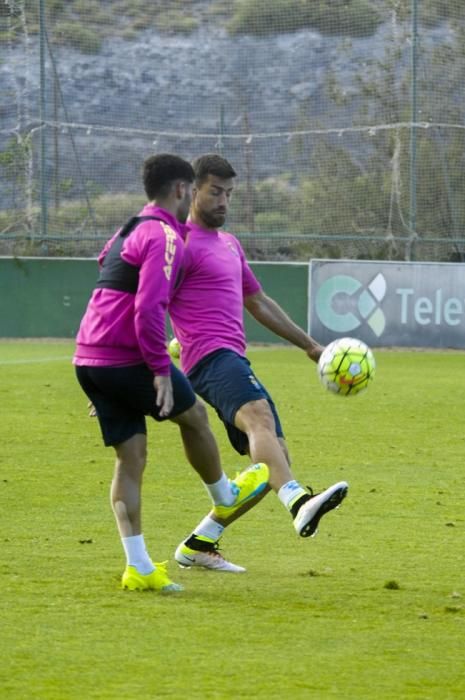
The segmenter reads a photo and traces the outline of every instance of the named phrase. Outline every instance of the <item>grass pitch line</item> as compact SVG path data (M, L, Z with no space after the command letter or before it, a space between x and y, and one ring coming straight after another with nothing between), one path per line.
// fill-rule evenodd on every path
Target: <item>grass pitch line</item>
M67 360L71 362L72 356L68 355L67 356L63 356L40 358L22 359L4 360L0 360L0 366L13 365L31 364L42 363L46 363Z

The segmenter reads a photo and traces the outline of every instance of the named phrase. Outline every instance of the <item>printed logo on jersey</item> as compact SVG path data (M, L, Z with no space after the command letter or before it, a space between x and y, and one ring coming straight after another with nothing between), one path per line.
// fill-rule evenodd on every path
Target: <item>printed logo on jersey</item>
M176 234L174 230L164 222L161 222L161 225L164 231L165 235L165 246L164 265L163 269L166 279L171 280L172 268L176 252Z
M227 244L232 253L237 257L239 257L239 253L235 245L230 241L228 241Z
M387 285L384 275L379 273L365 286L357 279L347 275L336 275L328 279L320 286L316 298L316 312L322 324L330 330L340 333L347 333L360 327L363 323L367 323L377 337L381 336L386 326L386 318L379 305L386 295Z

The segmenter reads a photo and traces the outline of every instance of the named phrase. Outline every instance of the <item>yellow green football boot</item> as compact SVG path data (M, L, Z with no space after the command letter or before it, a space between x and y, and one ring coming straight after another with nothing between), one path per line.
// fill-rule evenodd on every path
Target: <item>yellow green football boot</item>
M218 518L225 519L230 517L242 506L249 501L261 494L268 484L269 476L269 467L264 463L258 463L252 465L236 476L236 478L230 481L231 487L236 495L236 499L232 505L215 505L212 510Z
M163 562L154 563L155 570L149 574L144 575L138 572L134 566L128 565L125 570L122 577L122 588L129 590L154 590L165 594L169 594L179 592L183 590L182 586L171 581L168 576L166 569L167 561Z

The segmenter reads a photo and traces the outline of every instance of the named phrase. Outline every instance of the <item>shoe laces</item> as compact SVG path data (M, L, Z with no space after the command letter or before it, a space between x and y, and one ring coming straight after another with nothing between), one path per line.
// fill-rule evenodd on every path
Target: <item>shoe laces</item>
M219 542L217 541L212 543L211 548L207 549L205 553L212 556L217 557L224 559L224 558L221 553L220 550Z

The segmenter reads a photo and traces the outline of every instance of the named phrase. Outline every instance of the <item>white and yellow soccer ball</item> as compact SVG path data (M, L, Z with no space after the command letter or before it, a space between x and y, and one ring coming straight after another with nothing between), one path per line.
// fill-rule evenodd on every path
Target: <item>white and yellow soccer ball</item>
M179 359L181 350L181 346L177 338L175 337L173 338L172 338L168 345L168 351L170 355L173 359Z
M324 387L333 393L345 396L355 395L367 389L375 375L376 365L372 351L363 341L349 337L345 337L333 341L325 347L320 357L317 368L318 375Z

